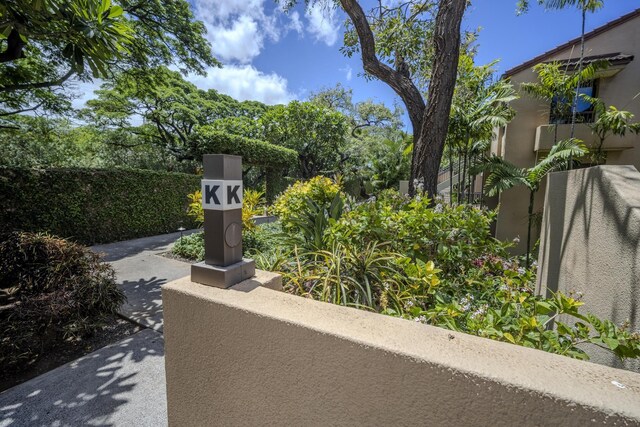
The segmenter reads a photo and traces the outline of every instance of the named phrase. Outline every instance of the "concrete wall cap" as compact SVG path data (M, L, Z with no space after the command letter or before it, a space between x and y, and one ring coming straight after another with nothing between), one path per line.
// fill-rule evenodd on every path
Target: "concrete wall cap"
M213 307L221 305L311 330L355 343L360 346L376 348L445 370L455 375L485 380L534 395L543 396L592 409L602 413L626 417L640 423L640 374L598 365L540 351L447 330L402 319L316 301L260 287L247 291L214 288L192 283L187 277L163 286L163 294L178 294L199 300Z

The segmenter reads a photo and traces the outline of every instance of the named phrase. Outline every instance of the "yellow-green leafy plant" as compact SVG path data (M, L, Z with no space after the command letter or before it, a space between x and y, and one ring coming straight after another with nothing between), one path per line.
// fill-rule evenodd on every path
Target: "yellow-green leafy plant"
M252 218L261 213L261 208L264 204L264 192L248 189L247 189L243 193L243 201L242 214L243 228L250 231L256 228ZM188 216L192 217L199 227L204 223L204 211L202 207L202 194L200 190L198 190L193 193L187 195L190 203L189 204L187 212Z
M462 205L450 206L438 203L434 207L427 198L408 198L387 190L363 203L351 206L337 219L333 218L306 199L301 211L292 224L297 235L313 239L293 239L290 232L272 236L279 240L256 258L261 268L282 273L285 291L301 296L404 318L410 320L580 359L589 359L584 346L596 346L612 352L621 359L640 357L640 334L630 330L628 324L618 325L579 310L582 305L579 297L557 293L542 297L535 292L535 268L525 268L517 257L509 257L507 250L508 245L491 237L490 224L496 213Z
M204 222L204 211L202 207L202 194L200 190L196 190L195 192L187 195L189 201L189 205L187 211L187 215L194 219L194 220L200 228Z
M264 192L255 190L248 189L244 191L243 197L242 218L244 230L251 231L255 230L256 225L252 218L263 213L264 199Z
M307 200L311 200L318 206L328 208L331 204L337 194L341 192L341 185L339 180L335 181L323 176L318 176L306 181L298 181L286 189L278 198L275 202L272 209L275 214L279 217L285 229L291 228L295 220L307 207Z

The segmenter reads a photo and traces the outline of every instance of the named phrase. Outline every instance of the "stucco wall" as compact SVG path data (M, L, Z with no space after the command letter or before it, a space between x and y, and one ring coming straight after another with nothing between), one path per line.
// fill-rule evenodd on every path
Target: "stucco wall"
M405 320L319 302L259 287L241 291L208 287L190 282L187 278L163 286L169 426L234 425L432 425L443 426L490 425L494 426L533 425L630 425L640 423L640 374L615 369L432 327Z
M550 174L545 202L538 271L538 293L545 293L547 286L552 291L583 292L584 310L620 324L629 319L632 330L640 331L640 173L632 166L601 166L591 168ZM586 349L592 356L592 360L609 365L640 371L640 362L628 361L623 364L607 353Z
M640 97L636 96L640 91L640 16L629 21L612 28L586 41L585 55L588 56L620 52L635 55L635 59L614 76L600 79L598 96L604 100L607 105L613 105L620 109L627 110L635 114L636 120L640 120ZM536 135L536 128L549 123L549 104L535 99L521 91L521 98L510 103L517 113L504 132L504 147L500 147L497 140L492 145L492 152L501 155L507 160L521 167L531 167L536 164L539 154L534 150ZM496 237L502 240L510 240L517 236L522 239L515 249L515 253L524 253L527 221L528 193L521 188L514 188L503 193L500 198L500 208L496 228ZM633 149L609 152L606 163L614 165L629 164L640 168L640 138L627 137L637 146ZM522 82L532 82L537 80L536 74L529 68L510 76L512 82L518 90ZM579 57L580 48L579 43L544 60L547 61L559 60ZM538 191L534 212L538 212L542 210L546 181ZM590 145L595 142L595 138L585 138L585 144ZM496 139L503 135L496 132ZM607 142L614 146L619 144ZM609 137L614 140L619 137Z

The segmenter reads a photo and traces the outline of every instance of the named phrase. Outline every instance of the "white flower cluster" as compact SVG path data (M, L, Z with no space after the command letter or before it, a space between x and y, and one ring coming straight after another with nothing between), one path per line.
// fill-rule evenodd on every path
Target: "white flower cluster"
M471 295L467 295L467 296L462 298L460 301L460 305L463 312L465 312L469 310L474 299L475 298Z
M420 316L413 319L419 323L426 323L427 320L425 316L423 315Z
M471 318L475 320L476 319L479 317L483 316L486 312L488 308L488 304L484 304L481 306L470 315Z
M422 179L414 179L413 183L414 185L415 191L418 193L423 193L424 191L424 179L420 178Z
M443 211L443 205L439 203L435 206L434 211L436 213L442 213Z

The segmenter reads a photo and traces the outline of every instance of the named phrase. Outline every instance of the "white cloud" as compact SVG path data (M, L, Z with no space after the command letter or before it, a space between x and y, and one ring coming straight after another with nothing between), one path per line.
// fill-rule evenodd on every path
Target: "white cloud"
M201 89L215 89L238 100L256 100L270 105L287 103L296 97L288 91L287 85L288 83L285 78L274 73L267 74L260 71L251 65L243 65L237 66L231 65L227 65L222 68L212 68L208 70L207 76L190 76L189 80Z
M303 33L303 24L297 11L294 11L289 14L290 22L288 26L288 29L295 31L300 35L304 34Z
M343 68L340 68L339 71L345 72L345 77L347 81L351 81L353 73L351 66L347 65Z
M242 15L232 23L231 27L226 27L221 25L213 26L206 24L213 52L220 59L228 61L233 60L243 63L249 62L260 53L263 46L263 36L258 27L258 23L251 17L247 15Z
M203 19L208 22L213 18L221 20L227 19L234 15L248 15L253 17L257 17L264 14L264 0L195 0L193 2L199 19Z
M325 6L319 3L315 3L308 7L305 15L309 22L308 31L314 36L316 40L319 40L332 47L337 41L340 28L339 24L337 23L336 8Z
M224 61L247 63L260 54L263 48L265 39L268 38L276 43L279 39L282 31L288 31L289 27L280 25L279 20L283 13L278 9L268 16L265 11L264 0L193 0L196 18L203 21L207 30L207 38L212 45L212 49L215 56Z

